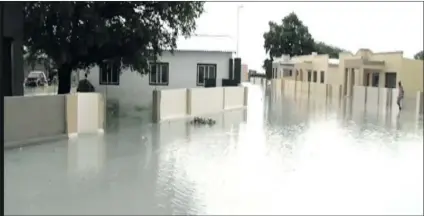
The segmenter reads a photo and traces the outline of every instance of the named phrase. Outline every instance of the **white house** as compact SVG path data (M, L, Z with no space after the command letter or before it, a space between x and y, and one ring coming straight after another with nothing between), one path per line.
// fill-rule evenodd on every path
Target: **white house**
M283 55L279 58L277 58L273 60L272 67L272 78L274 79L278 79L284 77L291 77L293 72L295 71L295 64L296 62L291 59L289 55Z
M168 51L164 51L155 64L151 63L150 67L151 73L142 76L137 71L122 71L120 76L116 75L110 70L99 69L97 66L91 69L88 75L88 79L94 86L97 92L102 92L109 102L114 101L119 104L119 110L128 113L142 109L150 108L152 103L152 90L157 89L186 88L203 87L205 78L211 79L216 78L216 86L222 86L222 79L229 79L230 61L233 56L233 43L231 38L221 36L219 37L192 37L188 39L182 39L177 42L177 50L172 54ZM85 76L81 73L80 78Z

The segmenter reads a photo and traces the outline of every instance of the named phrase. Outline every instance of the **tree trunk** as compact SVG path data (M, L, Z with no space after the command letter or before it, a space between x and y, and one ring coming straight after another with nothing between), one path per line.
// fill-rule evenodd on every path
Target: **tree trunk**
M58 94L69 94L71 89L71 76L72 68L67 65L62 65L58 70Z

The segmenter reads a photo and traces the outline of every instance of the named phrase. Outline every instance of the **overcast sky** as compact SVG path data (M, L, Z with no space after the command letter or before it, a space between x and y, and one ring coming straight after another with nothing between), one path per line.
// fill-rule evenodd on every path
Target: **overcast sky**
M375 52L386 51L403 50L406 57L413 57L414 54L423 49L423 2L294 2L206 2L205 7L205 12L198 20L197 34L208 34L229 35L236 41L237 6L242 3L243 7L240 11L240 30L239 53L242 59L243 63L247 63L250 69L262 70L261 66L266 56L263 46L263 34L268 28L268 21L281 22L282 18L294 11L308 28L315 40L321 41L355 52L360 48L368 48Z

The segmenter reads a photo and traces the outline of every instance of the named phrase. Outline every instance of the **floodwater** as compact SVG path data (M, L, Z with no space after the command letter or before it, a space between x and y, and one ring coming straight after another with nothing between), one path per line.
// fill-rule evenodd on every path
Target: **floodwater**
M104 136L91 136L5 151L4 164L5 180L4 191L4 214L58 215L95 214L100 215L163 214L375 214L423 214L423 133L422 121L418 121L413 111L404 110L400 115L365 112L349 105L349 101L334 105L328 104L319 99L305 99L286 96L272 90L262 91L261 87L256 86L249 88L249 109L229 112L209 116L218 122L213 127L195 127L182 120L167 122L158 125L149 123L149 114L138 119L124 118L110 120Z

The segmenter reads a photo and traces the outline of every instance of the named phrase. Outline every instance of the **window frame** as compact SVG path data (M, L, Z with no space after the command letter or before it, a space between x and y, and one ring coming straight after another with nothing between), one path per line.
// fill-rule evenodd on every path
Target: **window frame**
M99 66L99 85L120 85L120 76L121 72L120 67L117 63L109 62L107 62L100 65ZM113 73L114 73L116 72L116 80L113 80ZM111 80L107 80L108 78L108 74L110 74ZM106 73L106 80L104 80L104 76ZM106 72L103 71L106 69Z
M149 65L149 85L154 86L168 86L169 84L169 69L170 71L169 63L167 62L150 62ZM166 70L167 75L167 79L166 82L162 82L162 79L161 79L163 75L161 74L163 69L162 66L163 66L166 65L167 67L167 72ZM152 68L154 65L156 70L155 75L156 81L154 82L152 82ZM160 70L158 70L159 68L160 65ZM159 80L161 81L158 81Z
M325 72L324 71L320 71L320 83L323 83L321 84L325 83Z
M205 84L204 80L207 79L217 79L217 64L207 63L197 63L196 70L196 86L204 86ZM199 76L200 68L203 67L204 69L203 73L204 71L203 83L200 83L199 80ZM209 68L212 67L215 69L214 72L214 77L212 78L209 77L210 73L209 75ZM207 73L205 69L205 68L208 68Z
M308 71L308 78L307 76L308 82L312 82L312 70L308 70L307 73Z

